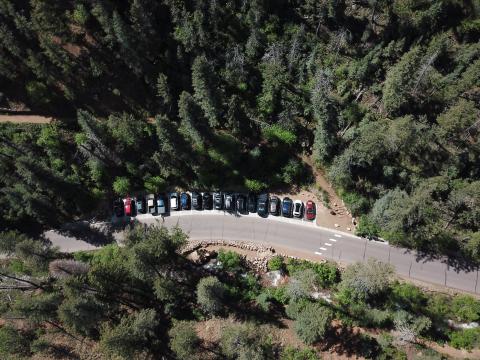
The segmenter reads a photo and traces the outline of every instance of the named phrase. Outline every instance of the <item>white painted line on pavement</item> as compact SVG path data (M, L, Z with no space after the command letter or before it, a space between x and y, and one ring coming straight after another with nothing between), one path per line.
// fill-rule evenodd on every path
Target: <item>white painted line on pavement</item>
M341 238L342 236L339 234L334 234L335 237L337 237Z
M326 246L331 246L333 245L329 243L325 243Z
M328 240L331 241L336 242L338 240L331 238Z
M320 252L315 252L316 255L322 255L322 253Z
M321 247L319 249L324 251L328 250L326 248L322 247Z

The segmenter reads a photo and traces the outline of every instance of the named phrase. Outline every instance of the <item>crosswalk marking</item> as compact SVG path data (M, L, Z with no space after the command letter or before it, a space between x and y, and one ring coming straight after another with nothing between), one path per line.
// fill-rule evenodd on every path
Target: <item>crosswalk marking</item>
M329 241L337 242L336 241L338 240L330 238Z
M336 237L340 237L338 238L343 237L341 235L337 234L333 235Z
M326 246L331 246L333 245L329 243L325 243Z
M322 253L320 252L315 252L316 255L322 255Z
M326 248L322 247L321 247L319 249L324 251L328 250Z

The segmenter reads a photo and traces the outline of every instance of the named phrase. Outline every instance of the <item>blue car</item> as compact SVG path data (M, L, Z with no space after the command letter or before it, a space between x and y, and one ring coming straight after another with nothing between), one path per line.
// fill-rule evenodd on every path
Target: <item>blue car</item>
M182 210L189 210L190 208L190 197L188 193L183 192L180 197L180 201Z
M282 215L285 217L292 217L293 203L293 201L289 198L287 197L283 199L282 206Z

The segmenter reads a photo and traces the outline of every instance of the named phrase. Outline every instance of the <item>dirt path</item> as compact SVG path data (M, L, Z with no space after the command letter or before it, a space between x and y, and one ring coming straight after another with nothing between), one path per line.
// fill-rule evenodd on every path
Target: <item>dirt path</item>
M48 117L36 115L0 115L0 123L3 122L8 122L22 124L30 123L35 124L46 124L50 123L53 119L52 117Z

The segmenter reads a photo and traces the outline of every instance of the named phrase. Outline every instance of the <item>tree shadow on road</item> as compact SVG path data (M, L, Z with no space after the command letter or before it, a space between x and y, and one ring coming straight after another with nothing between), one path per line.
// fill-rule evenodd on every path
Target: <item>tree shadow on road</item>
M54 231L60 235L73 238L95 246L103 246L115 242L114 232L124 228L124 225L117 224L117 225L106 223L97 224L93 225L87 222L79 222L75 223L67 224Z

